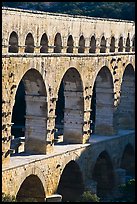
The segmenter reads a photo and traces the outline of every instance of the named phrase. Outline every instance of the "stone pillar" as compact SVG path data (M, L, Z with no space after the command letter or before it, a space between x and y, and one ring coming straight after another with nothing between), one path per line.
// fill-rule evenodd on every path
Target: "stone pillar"
M95 128L95 134L104 135L110 135L114 134L113 116L113 106L112 93L112 89L106 88L108 89L101 87L96 88L96 111Z
M93 194L97 194L97 182L93 180L89 179L86 183L85 187L85 191L90 191L92 195Z
M25 151L37 153L46 153L46 149L47 141L46 143L47 127L47 109L46 111L47 105L47 98L44 96L39 96L27 95L25 96L26 102L26 114L25 133Z
M117 168L116 170L115 168L115 185L117 186L123 184L125 184L126 180L126 170L121 168Z
M65 91L64 95L65 97L65 102L64 119L64 141L71 143L83 143L83 120L84 114L82 100L82 92L69 91Z

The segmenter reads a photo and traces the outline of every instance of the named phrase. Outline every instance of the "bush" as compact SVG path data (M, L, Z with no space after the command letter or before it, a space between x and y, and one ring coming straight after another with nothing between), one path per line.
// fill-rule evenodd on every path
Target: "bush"
M85 191L82 195L79 201L80 202L99 202L100 200L100 198L95 194L93 194L89 191Z
M125 183L127 184L123 184L119 186L119 189L122 194L123 195L119 198L114 200L115 201L120 202L124 201L122 202L135 202L135 179L130 179L130 180Z
M5 193L2 193L2 202L17 202L15 196L6 195Z

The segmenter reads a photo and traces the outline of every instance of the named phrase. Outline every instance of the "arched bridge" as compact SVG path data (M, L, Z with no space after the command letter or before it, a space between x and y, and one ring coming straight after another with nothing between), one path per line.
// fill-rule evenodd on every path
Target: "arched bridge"
M3 192L16 196L18 200L28 197L35 198L39 201L43 201L48 196L57 193L62 194L64 202L69 199L76 200L82 193L85 189L90 189L100 195L111 190L115 186L124 180L126 175L130 174L134 174L134 153L135 81L135 22L111 19L106 19L59 14L29 11L18 9L3 8L2 13L2 86L2 150L3 172L2 182Z

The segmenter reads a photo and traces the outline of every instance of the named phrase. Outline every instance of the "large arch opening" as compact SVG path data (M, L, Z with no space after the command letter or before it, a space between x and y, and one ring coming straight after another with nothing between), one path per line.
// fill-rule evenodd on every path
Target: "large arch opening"
M40 44L41 48L40 49L40 53L48 53L48 38L46 34L44 33L41 38Z
M18 36L16 32L14 31L10 34L9 41L9 48L8 52L13 53L18 53Z
M84 185L83 181L82 174L78 165L75 161L70 161L65 167L61 176L58 187L57 192L58 193L62 195L62 201L65 202L69 201L70 202L74 202L78 200L82 194L84 190Z
M113 96L113 83L112 76L108 68L104 66L101 69L98 73L95 81L92 94L91 107L91 113L90 117L91 123L92 123L90 127L93 133L100 135L110 135L114 133L113 120L114 99Z
M21 81L17 90L15 100L12 117L12 122L16 123L13 125L21 125L25 126L25 131L22 136L25 136L25 151L28 152L40 153L44 153L46 152L46 148L47 120L47 94L45 85L43 79L41 75L38 71L34 69L30 69L30 70L26 72ZM15 126L13 126L12 131L15 135L16 137L20 137L20 136L19 127L16 133L16 135L14 129ZM21 113L21 115L18 114Z
M41 181L38 177L38 176L31 174L33 175L31 175L27 177L26 178L21 185L16 197L18 203L19 202L45 202L45 199L46 197L43 185Z
M73 49L74 43L72 35L69 35L67 43L67 53L73 53Z
M61 53L62 46L62 42L61 35L60 33L57 33L55 37L54 44L54 53Z
M93 171L92 177L97 183L97 194L99 197L103 197L112 192L114 185L114 172L111 160L107 152L105 151L103 151L98 157L94 168Z
M57 103L56 110L56 114L58 111L58 106L59 103L62 104L59 108L61 108L60 110L62 114L62 118L61 119L63 123L62 122L63 134L63 141L69 143L83 143L83 136L82 138L83 132L84 110L84 103L83 90L83 86L80 74L79 73L75 68L69 68L62 79L61 85L60 86L60 90L58 93L58 104ZM59 119L59 114L57 114L56 123ZM64 120L62 120L63 116L63 108L64 110ZM64 94L63 92L64 90Z
M121 93L120 100L118 108L118 123L119 129L134 129L135 125L135 73L132 65L130 64L128 64L125 69L123 76L121 88Z
M135 174L135 154L134 149L131 144L127 144L124 150L121 161L121 168L126 169L126 175L129 176L134 176Z
M31 33L28 33L26 37L25 44L25 53L33 53L34 51L34 39Z

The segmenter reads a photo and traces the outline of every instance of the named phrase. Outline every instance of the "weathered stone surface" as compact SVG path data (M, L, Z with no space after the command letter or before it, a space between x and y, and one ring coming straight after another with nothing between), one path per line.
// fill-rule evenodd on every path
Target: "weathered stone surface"
M2 102L2 161L3 167L2 174L2 191L8 194L17 195L22 183L32 175L36 175L36 180L43 189L43 200L45 195L50 196L56 193L60 178L66 166L69 162L74 161L79 165L85 186L88 179L93 181L92 174L98 157L103 151L107 152L111 159L114 169L121 168L122 155L127 144L131 144L134 148L134 130L131 134L124 131L120 134L118 129L134 129L134 115L135 109L134 105L135 69L135 56L132 45L135 33L135 27L134 22L126 21L73 16L58 14L53 14L4 8L2 11ZM10 157L10 152L12 116L16 93L21 79L25 85L26 103L25 148L29 155L22 155L20 160L15 161L16 157ZM62 80L64 83L64 95L65 99L64 118L64 139L69 143L75 143L72 150L70 148L72 144L64 145L59 145L61 149L56 149L58 145L54 145L55 119L56 102L58 99L58 92ZM18 39L18 53L9 53L9 40L10 36L13 31L17 33ZM93 89L95 85L96 101L95 133L101 136L92 135L92 129L89 123L94 122L90 116L94 114L92 108ZM25 40L28 33L31 33L34 39L34 53L24 53L25 49ZM48 39L48 53L40 53L40 47L41 37L46 32ZM54 40L57 33L61 35L62 46L61 53L54 53ZM67 48L67 42L69 35L72 35L74 42L73 53L66 53ZM79 39L82 34L85 39L85 53L78 53L79 43ZM90 47L90 40L94 34L96 41L96 53L89 53ZM104 35L107 42L106 53L100 53L100 48L101 38ZM110 54L110 43L113 35L115 38L115 52ZM129 32L130 39L130 52L125 52L125 44ZM118 44L121 34L123 37L123 52L118 52ZM95 186L93 185L93 191L96 192ZM76 143L80 143L82 145L78 147ZM109 134L111 137L104 137ZM32 161L33 154L36 154ZM103 180L107 175L105 173Z

